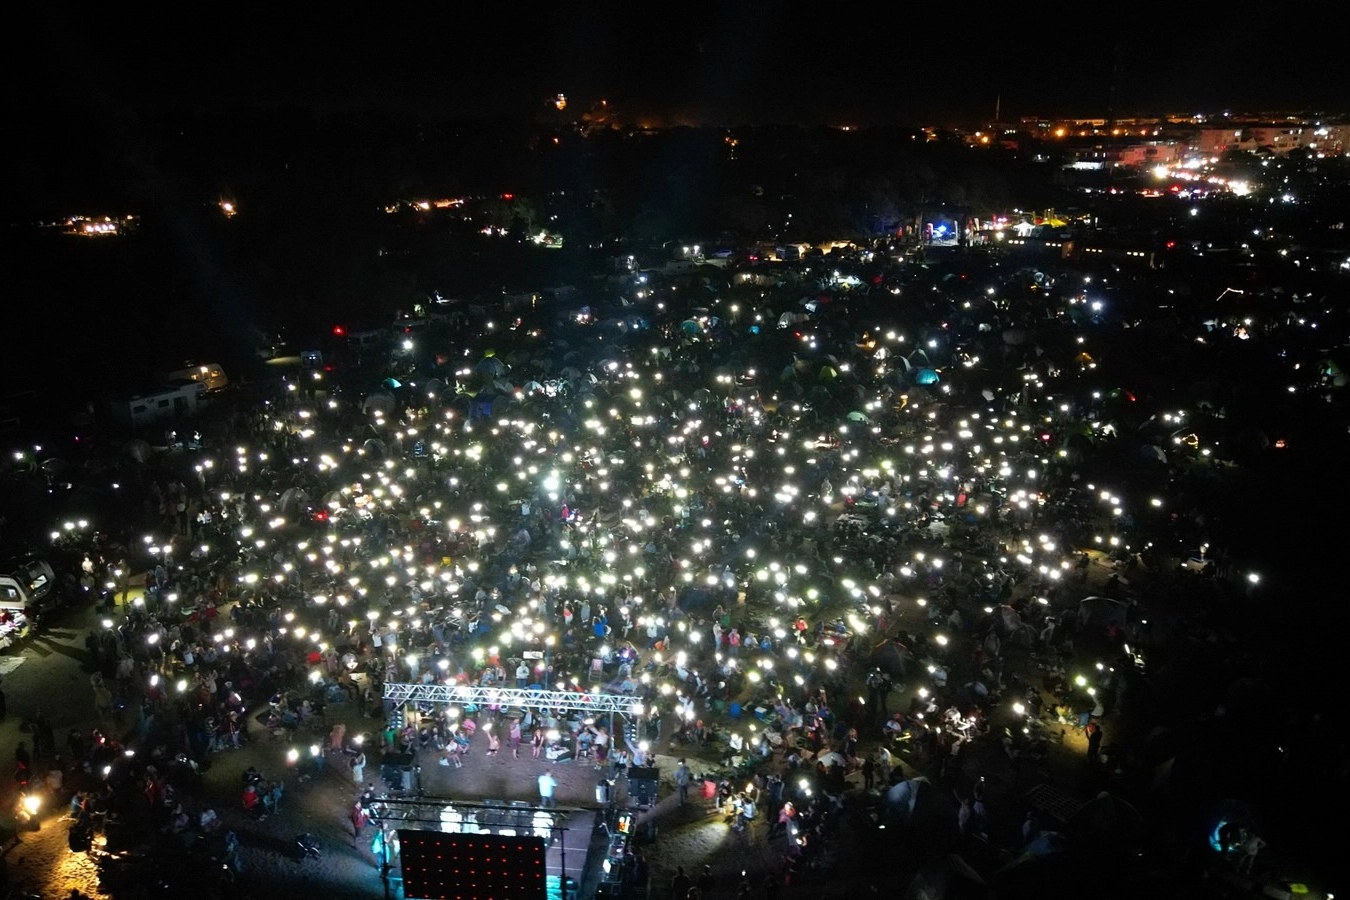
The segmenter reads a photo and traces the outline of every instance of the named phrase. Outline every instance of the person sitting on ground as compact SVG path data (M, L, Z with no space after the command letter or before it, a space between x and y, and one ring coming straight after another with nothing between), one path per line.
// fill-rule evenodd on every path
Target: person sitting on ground
M214 832L220 825L220 820L214 809L208 807L202 811L199 817L199 827L205 833L209 834Z
M264 811L258 791L254 784L250 783L245 788L242 797L242 804L245 810L256 816L261 816Z

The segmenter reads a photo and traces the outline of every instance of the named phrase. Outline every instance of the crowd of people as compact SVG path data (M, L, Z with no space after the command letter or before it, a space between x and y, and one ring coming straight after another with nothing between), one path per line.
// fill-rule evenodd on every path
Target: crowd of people
M724 322L653 331L644 345L612 346L594 360L524 348L508 358L478 349L463 369L360 395L330 388L317 371L288 375L264 399L216 411L223 440L173 452L134 471L143 537L119 522L116 539L91 537L80 565L83 585L107 616L87 640L97 727L59 748L38 732L33 743L105 823L109 814L166 836L208 835L219 818L194 797L198 767L211 757L273 735L302 748L297 768L341 763L359 793L370 789L367 754L411 754L431 765L460 768L473 753L580 761L617 771L667 752L701 759L719 785L713 801L737 830L768 822L760 837L799 857L826 843L849 789L885 796L898 784L925 772L956 794L962 832L978 833L988 820L984 783L955 765L965 747L1002 729L1002 752L1013 762L1045 754L1047 722L1083 730L1092 762L1103 758L1103 731L1137 650L1149 642L1120 580L1106 588L1123 612L1085 615L1077 605L1091 557L1126 571L1137 512L1108 486L1081 484L1067 455L1053 453L1039 431L1100 425L1107 412L1063 381L1058 391L1007 390L1001 374L964 375L955 349L942 361L888 328L823 309L784 342L750 343ZM389 704L385 683L466 685L625 694L642 710L610 734L608 722L554 705ZM242 787L242 808L260 817L282 809L284 779L255 775ZM335 706L372 722L369 735L332 723ZM1006 364L1049 380L1047 366L1025 355ZM682 760L675 779L682 803L696 778ZM1030 659L1045 665L1039 686L1027 676ZM133 570L146 572L143 589L127 584ZM1085 669L1082 648L1105 662Z

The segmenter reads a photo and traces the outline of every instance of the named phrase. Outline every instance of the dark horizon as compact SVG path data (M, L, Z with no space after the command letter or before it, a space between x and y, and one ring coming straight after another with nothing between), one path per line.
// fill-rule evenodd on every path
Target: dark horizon
M1338 21L1330 4L1306 3L1293 14L1265 10L1183 20L1135 21L1100 10L1039 12L1000 10L955 18L930 9L852 18L798 15L734 5L709 18L654 14L601 3L562 13L475 10L471 21L413 15L397 20L307 22L289 17L210 23L206 28L157 23L154 29L119 14L44 10L30 14L28 39L51 56L26 62L13 102L19 108L121 116L169 109L296 108L324 112L383 111L446 119L504 118L529 121L556 114L549 100L565 93L571 118L605 98L616 115L630 121L721 127L772 124L853 126L986 124L998 107L1007 122L1021 117L1276 110L1350 112L1350 73L1336 63Z

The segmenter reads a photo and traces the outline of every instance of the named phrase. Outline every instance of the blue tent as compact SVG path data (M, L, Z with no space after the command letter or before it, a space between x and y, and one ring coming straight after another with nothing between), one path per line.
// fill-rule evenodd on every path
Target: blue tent
M936 370L927 367L918 369L915 379L917 384L926 386L936 384L941 380Z

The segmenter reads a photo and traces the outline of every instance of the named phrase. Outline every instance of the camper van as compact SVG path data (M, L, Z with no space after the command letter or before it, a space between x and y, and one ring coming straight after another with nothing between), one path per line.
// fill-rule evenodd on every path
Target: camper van
M189 364L184 368L169 373L167 377L170 383L174 383L186 381L198 382L204 385L207 392L214 392L222 390L230 383L220 364L210 363L204 364Z

